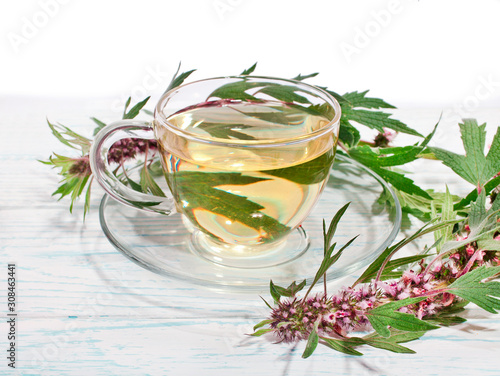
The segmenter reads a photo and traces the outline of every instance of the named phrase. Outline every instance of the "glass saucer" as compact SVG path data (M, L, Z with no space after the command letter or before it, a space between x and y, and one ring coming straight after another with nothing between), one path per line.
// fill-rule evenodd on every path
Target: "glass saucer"
M395 194L385 181L363 166L342 155L337 155L328 183L315 208L297 231L305 231L310 243L306 252L294 259L279 265L262 268L242 268L223 266L198 256L190 248L192 234L184 225L180 214L166 216L141 210L126 206L105 195L100 206L100 220L102 229L111 243L128 258L146 269L164 276L208 287L226 290L257 291L269 285L270 278L277 284L286 286L292 282L307 279L310 283L323 259L323 247L322 224L323 218L328 223L339 208L348 202L352 202L339 224L333 243L337 242L337 250L354 236L360 235L327 272L327 280L332 281L349 275L368 265L395 239L401 225L401 209Z

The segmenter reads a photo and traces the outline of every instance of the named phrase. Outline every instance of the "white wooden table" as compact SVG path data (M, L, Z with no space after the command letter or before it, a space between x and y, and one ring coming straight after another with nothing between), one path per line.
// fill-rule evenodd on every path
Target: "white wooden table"
M43 375L309 375L500 375L498 359L500 352L500 318L473 307L467 309L467 323L430 332L420 340L408 344L418 354L401 355L370 348L363 348L364 357L347 356L319 346L313 356L305 360L300 358L305 342L295 347L284 344L273 344L270 339L248 337L254 324L266 317L267 311L257 294L222 294L159 276L141 268L128 260L107 241L99 226L98 207L103 191L94 186L91 211L84 223L80 206L70 215L67 201L58 202L51 194L57 187L58 175L36 159L47 159L52 151L67 154L68 150L55 140L45 122L46 116L89 136L93 128L89 116L99 116L105 121L116 120L119 116L106 101L5 97L0 99L0 259L0 355L0 374ZM420 173L415 178L427 187L443 190L446 181L452 193L463 194L472 188L436 162L428 168L424 161L411 168ZM16 370L8 367L7 267L8 262L17 265L17 285ZM442 110L412 110L398 111L398 117L424 133L430 131ZM451 115L446 115L436 139L448 148L461 152L456 123ZM489 121L488 130L495 130L500 122L500 110L481 110L477 115L480 121ZM331 283L330 292L349 281ZM268 297L265 289L261 294Z

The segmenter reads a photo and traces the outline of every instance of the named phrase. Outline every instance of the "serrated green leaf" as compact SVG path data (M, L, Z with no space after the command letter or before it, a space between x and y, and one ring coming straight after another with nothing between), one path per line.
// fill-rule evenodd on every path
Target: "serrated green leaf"
M409 298L394 302L384 304L366 312L367 317L376 332L385 338L390 337L391 333L388 327L406 331L426 331L439 328L438 327L429 323L419 319L411 314L395 311L398 309L405 306L415 304L427 298L425 297L418 297L414 298Z
M215 138L228 139L250 140L254 140L256 138L241 131L251 127L241 124L225 124L209 122L203 122L196 127L206 132L211 136Z
M197 208L201 208L216 214L222 215L232 221L237 221L252 228L257 230L266 229L266 236L270 239L287 232L291 229L272 217L261 212L263 206L248 199L247 197L228 192L222 189L218 189L217 186L226 185L245 185L268 180L265 178L260 178L242 175L241 173L210 173L191 171L175 171L166 175L167 180L171 181L170 187L174 187L172 192L179 200L186 202L190 209L184 213L195 221L193 210ZM259 215L251 215L257 213L258 211Z
M305 97L297 93L298 89L293 86L279 85L271 85L271 84L267 86L259 89L259 91L281 101L289 103L295 103L293 102L304 104L310 104L311 102Z
M454 282L445 289L450 293L473 303L491 313L496 313L500 308L500 282L496 281L486 282L482 282L486 279L497 277L500 273L500 266L492 267L488 267L482 266L461 276Z
M397 108L383 100L378 98L365 97L369 90L365 90L367 91L359 92L355 91L346 93L341 96L348 101L352 107L359 107L375 109L382 108L388 108L393 109Z
M403 133L423 137L420 133L407 126L407 125L396 119L390 118L391 114L379 111L373 111L349 108L345 104L342 108L342 116L344 120L349 122L353 121L383 133L385 128L391 129Z
M482 187L500 171L500 155L495 151L500 151L500 132L497 132L492 143L493 153L491 149L487 156L484 155L484 150L486 134L485 129L486 124L478 125L476 119L464 119L463 123L459 124L466 155L461 155L439 148L429 148L434 154L439 159L447 166L464 179L478 188Z
M423 197L429 200L433 198L425 191L416 185L414 184L413 180L401 174L394 171L389 170L378 167L371 167L372 170L386 181L393 185L397 189L406 193Z
M351 147L355 146L358 143L360 139L360 134L358 130L347 121L345 119L341 119L340 123L339 134L339 140L344 144Z
M417 160L419 153L424 149L420 146L390 147L377 150L365 145L349 149L349 154L353 158L366 165L370 165L376 167L388 167L401 165Z
M385 168L387 166L393 166L410 162L416 159L418 154L421 150L420 147L390 148L383 153L388 153L393 155L383 154L378 154L368 146L365 145L349 149L348 153L350 157L368 167L400 191L410 194L414 194L430 200L433 198L428 193L419 187L409 178L402 174Z
M261 101L254 96L247 93L246 91L253 88L261 87L265 86L265 83L259 82L252 82L245 79L229 83L220 87L215 90L209 95L207 99L214 97L222 99L228 99L250 101Z

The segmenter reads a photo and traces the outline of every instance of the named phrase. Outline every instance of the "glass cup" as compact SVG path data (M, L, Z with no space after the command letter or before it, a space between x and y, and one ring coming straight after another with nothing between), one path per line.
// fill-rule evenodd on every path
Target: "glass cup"
M336 100L322 89L297 81L266 77L239 76L208 79L186 84L173 89L163 95L156 106L153 123L133 120L124 120L108 125L96 136L90 154L91 168L96 179L109 195L120 202L140 209L168 215L180 213L182 220L192 233L190 248L195 253L215 263L233 267L264 267L278 265L296 258L306 251L309 243L305 232L300 226L312 209L324 188L334 160L339 131L340 107ZM117 141L124 138L140 138L157 141L165 179L171 192L171 197L162 197L138 192L120 181L113 173L107 157L108 150Z

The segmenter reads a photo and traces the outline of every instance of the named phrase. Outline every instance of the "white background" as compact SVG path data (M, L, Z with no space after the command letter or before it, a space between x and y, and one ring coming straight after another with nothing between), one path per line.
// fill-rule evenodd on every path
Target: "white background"
M290 0L186 0L180 1L25 0L17 2L2 0L0 7L0 96L32 95L50 97L111 97L118 103L131 94L137 101L148 95L155 97L162 92L181 61L183 70L198 68L193 78L237 74L258 60L257 74L287 77L320 71L320 76L310 81L340 92L370 89L372 94L383 98L399 107L455 108L462 116L479 108L498 107L500 96L500 0L463 1L459 0L302 1Z

